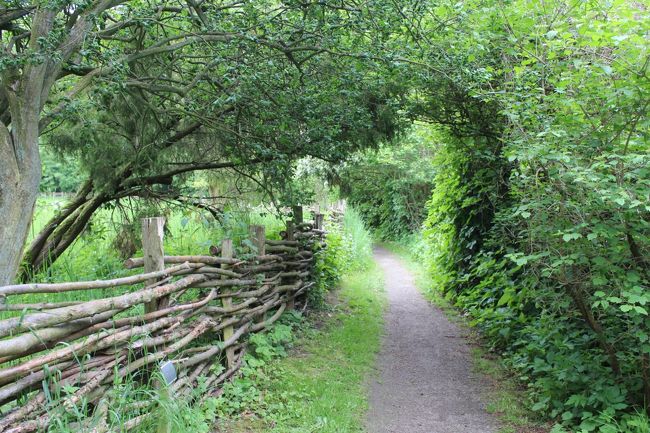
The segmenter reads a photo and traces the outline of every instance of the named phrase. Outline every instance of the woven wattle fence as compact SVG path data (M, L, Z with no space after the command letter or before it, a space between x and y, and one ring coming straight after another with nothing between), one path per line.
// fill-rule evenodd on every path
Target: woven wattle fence
M54 414L82 406L93 421L92 426L79 425L79 430L98 432L110 431L106 419L110 404L110 392L117 378L129 378L162 388L175 397L187 395L200 384L206 391L205 397L219 393L219 386L239 370L246 347L245 336L252 332L262 331L278 319L286 309L294 308L294 301L315 284L312 275L316 252L324 247L323 215L316 215L313 223L300 222L302 212L295 212L300 219L289 222L281 240L266 240L263 226L251 226L251 237L244 254L236 255L231 240L222 240L220 247L210 247L210 255L186 256L165 256L162 248L163 218L143 219L143 257L126 260L125 267L131 269L143 267L143 273L111 280L42 284L26 284L0 287L0 310L12 316L0 321L0 432L19 433L46 431ZM54 293L89 291L102 294L86 301L19 303L25 294L37 294L44 299ZM133 430L152 415L155 401L137 402L136 414L124 422L122 431ZM67 389L64 397L51 399L52 389Z

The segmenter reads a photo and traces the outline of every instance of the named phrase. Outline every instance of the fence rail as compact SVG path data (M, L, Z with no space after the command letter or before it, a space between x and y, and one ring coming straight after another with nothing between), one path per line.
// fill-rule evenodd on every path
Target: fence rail
M324 247L323 216L315 215L314 222L289 221L281 240L266 240L263 226L252 226L248 251L239 257L234 253L232 241L225 238L220 246L211 248L211 255L181 256L165 256L163 249L163 218L143 219L143 257L129 259L124 263L127 269L143 268L143 273L110 280L40 284L24 284L0 287L0 311L16 312L13 316L0 321L0 432L27 433L46 429L54 414L82 404L92 410L94 426L79 426L79 430L107 432L108 396L116 377L137 377L144 382L154 377L169 382L167 390L175 395L188 395L202 377L208 389L215 390L240 367L246 347L243 337L248 333L261 331L277 320L287 308L294 308L295 300L314 285L313 272L316 251ZM101 289L103 296L83 301L21 303L20 296L28 294L47 294ZM150 416L154 401L139 402L138 414L126 422L122 429L133 430ZM56 388L72 390L56 402L49 397L48 390ZM213 374L211 366L221 363L225 366L219 374ZM110 294L121 287L123 293Z

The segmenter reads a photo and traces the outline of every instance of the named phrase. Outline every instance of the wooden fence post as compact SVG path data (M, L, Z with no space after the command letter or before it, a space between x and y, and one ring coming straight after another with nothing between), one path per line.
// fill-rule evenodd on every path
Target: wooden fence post
M287 220L286 223L286 239L291 241L296 239L295 238L295 225L293 220Z
M221 246L221 256L228 259L233 257L233 244L231 239L223 239ZM226 361L228 370L234 366L235 359L235 350L233 346L226 349ZM229 326L223 329L223 338L224 342L233 336L234 330L233 326ZM223 308L232 308L232 297L228 297L223 299ZM226 268L228 265L222 264L222 268ZM228 277L224 275L221 279L227 279Z
M256 247L257 251L256 254L262 256L260 255L265 255L266 247L266 242L265 227L260 225L251 225L250 228L250 239L252 243Z
M163 239L165 218L161 217L155 217L151 218L146 218L142 219L142 240L144 260L144 273L164 270L164 256ZM145 314L167 307L169 303L169 297L163 298L146 303L144 307ZM158 280L149 280L144 284L148 285L156 283Z
M323 230L324 215L319 213L318 213L314 215L314 228L319 230Z
M144 262L144 273L150 272L164 270L164 248L163 244L164 228L165 219L162 217L142 218L142 239ZM153 312L159 309L166 308L169 304L169 296L164 297L144 304L144 310L145 314ZM171 433L171 422L168 416L163 413L158 420L156 433ZM161 399L168 400L171 398L168 387L159 389ZM156 283L160 279L155 279L144 282L148 285Z

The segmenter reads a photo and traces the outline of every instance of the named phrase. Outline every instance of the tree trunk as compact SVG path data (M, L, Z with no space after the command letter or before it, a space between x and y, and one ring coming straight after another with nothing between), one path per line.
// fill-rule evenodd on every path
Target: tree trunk
M91 179L87 179L76 194L74 198L52 217L48 223L46 224L32 241L28 249L25 253L23 260L24 265L29 269L33 264L33 257L37 256L43 248L44 245L55 230L82 205L87 202L87 197L92 188L92 183ZM21 273L25 273L24 269Z
M0 285L10 284L16 275L32 219L41 179L41 164L39 152L40 114L47 99L52 81L59 72L48 68L55 65L56 61L51 58L44 61L27 62L20 73L10 68L0 78L0 92L8 107L1 117L9 119L0 123ZM35 10L31 25L29 47L35 52L40 50L45 36L51 33L56 14L54 8L38 6ZM45 85L46 79L50 84Z
M577 306L584 319L588 325L596 335L597 340L601 348L605 353L608 356L610 367L616 376L621 376L621 370L620 365L615 347L608 341L605 331L598 321L595 318L580 288L572 287L569 290L570 294Z
M11 133L5 125L0 123L0 181L0 286L10 284L14 278L19 265L22 252L32 220L33 212L39 189L39 184L41 176L41 166L38 148L38 120L36 116L35 121L21 122L13 121Z
M161 176L159 181L158 176L148 177L134 177L132 165L128 164L124 167L117 169L114 177L100 186L95 185L90 177L84 182L75 196L65 207L51 218L41 231L37 234L24 255L18 279L23 282L28 282L35 273L46 269L63 254L66 250L81 234L93 215L102 205L121 198L132 196L141 196L147 187L160 182L169 184L170 180L176 173ZM221 210L194 200L189 200L170 194L167 198L207 210L219 221L221 217ZM228 162L216 164L215 169L234 166L238 163ZM195 170L202 170L213 167L208 167L204 164L198 164ZM185 135L177 134L179 140ZM192 170L184 170L179 172L186 172ZM255 163L260 161L251 161Z

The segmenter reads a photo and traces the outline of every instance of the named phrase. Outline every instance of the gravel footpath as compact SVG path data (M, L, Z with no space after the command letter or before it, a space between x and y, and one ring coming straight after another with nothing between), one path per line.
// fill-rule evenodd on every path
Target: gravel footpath
M378 357L378 374L370 384L370 408L367 418L368 433L497 433L498 424L492 415L487 414L480 398L481 390L488 384L472 372L470 348L461 329L446 318L443 313L428 303L417 290L410 273L393 254L382 248L375 248L375 258L384 272L389 306L385 321L385 335L382 348Z

